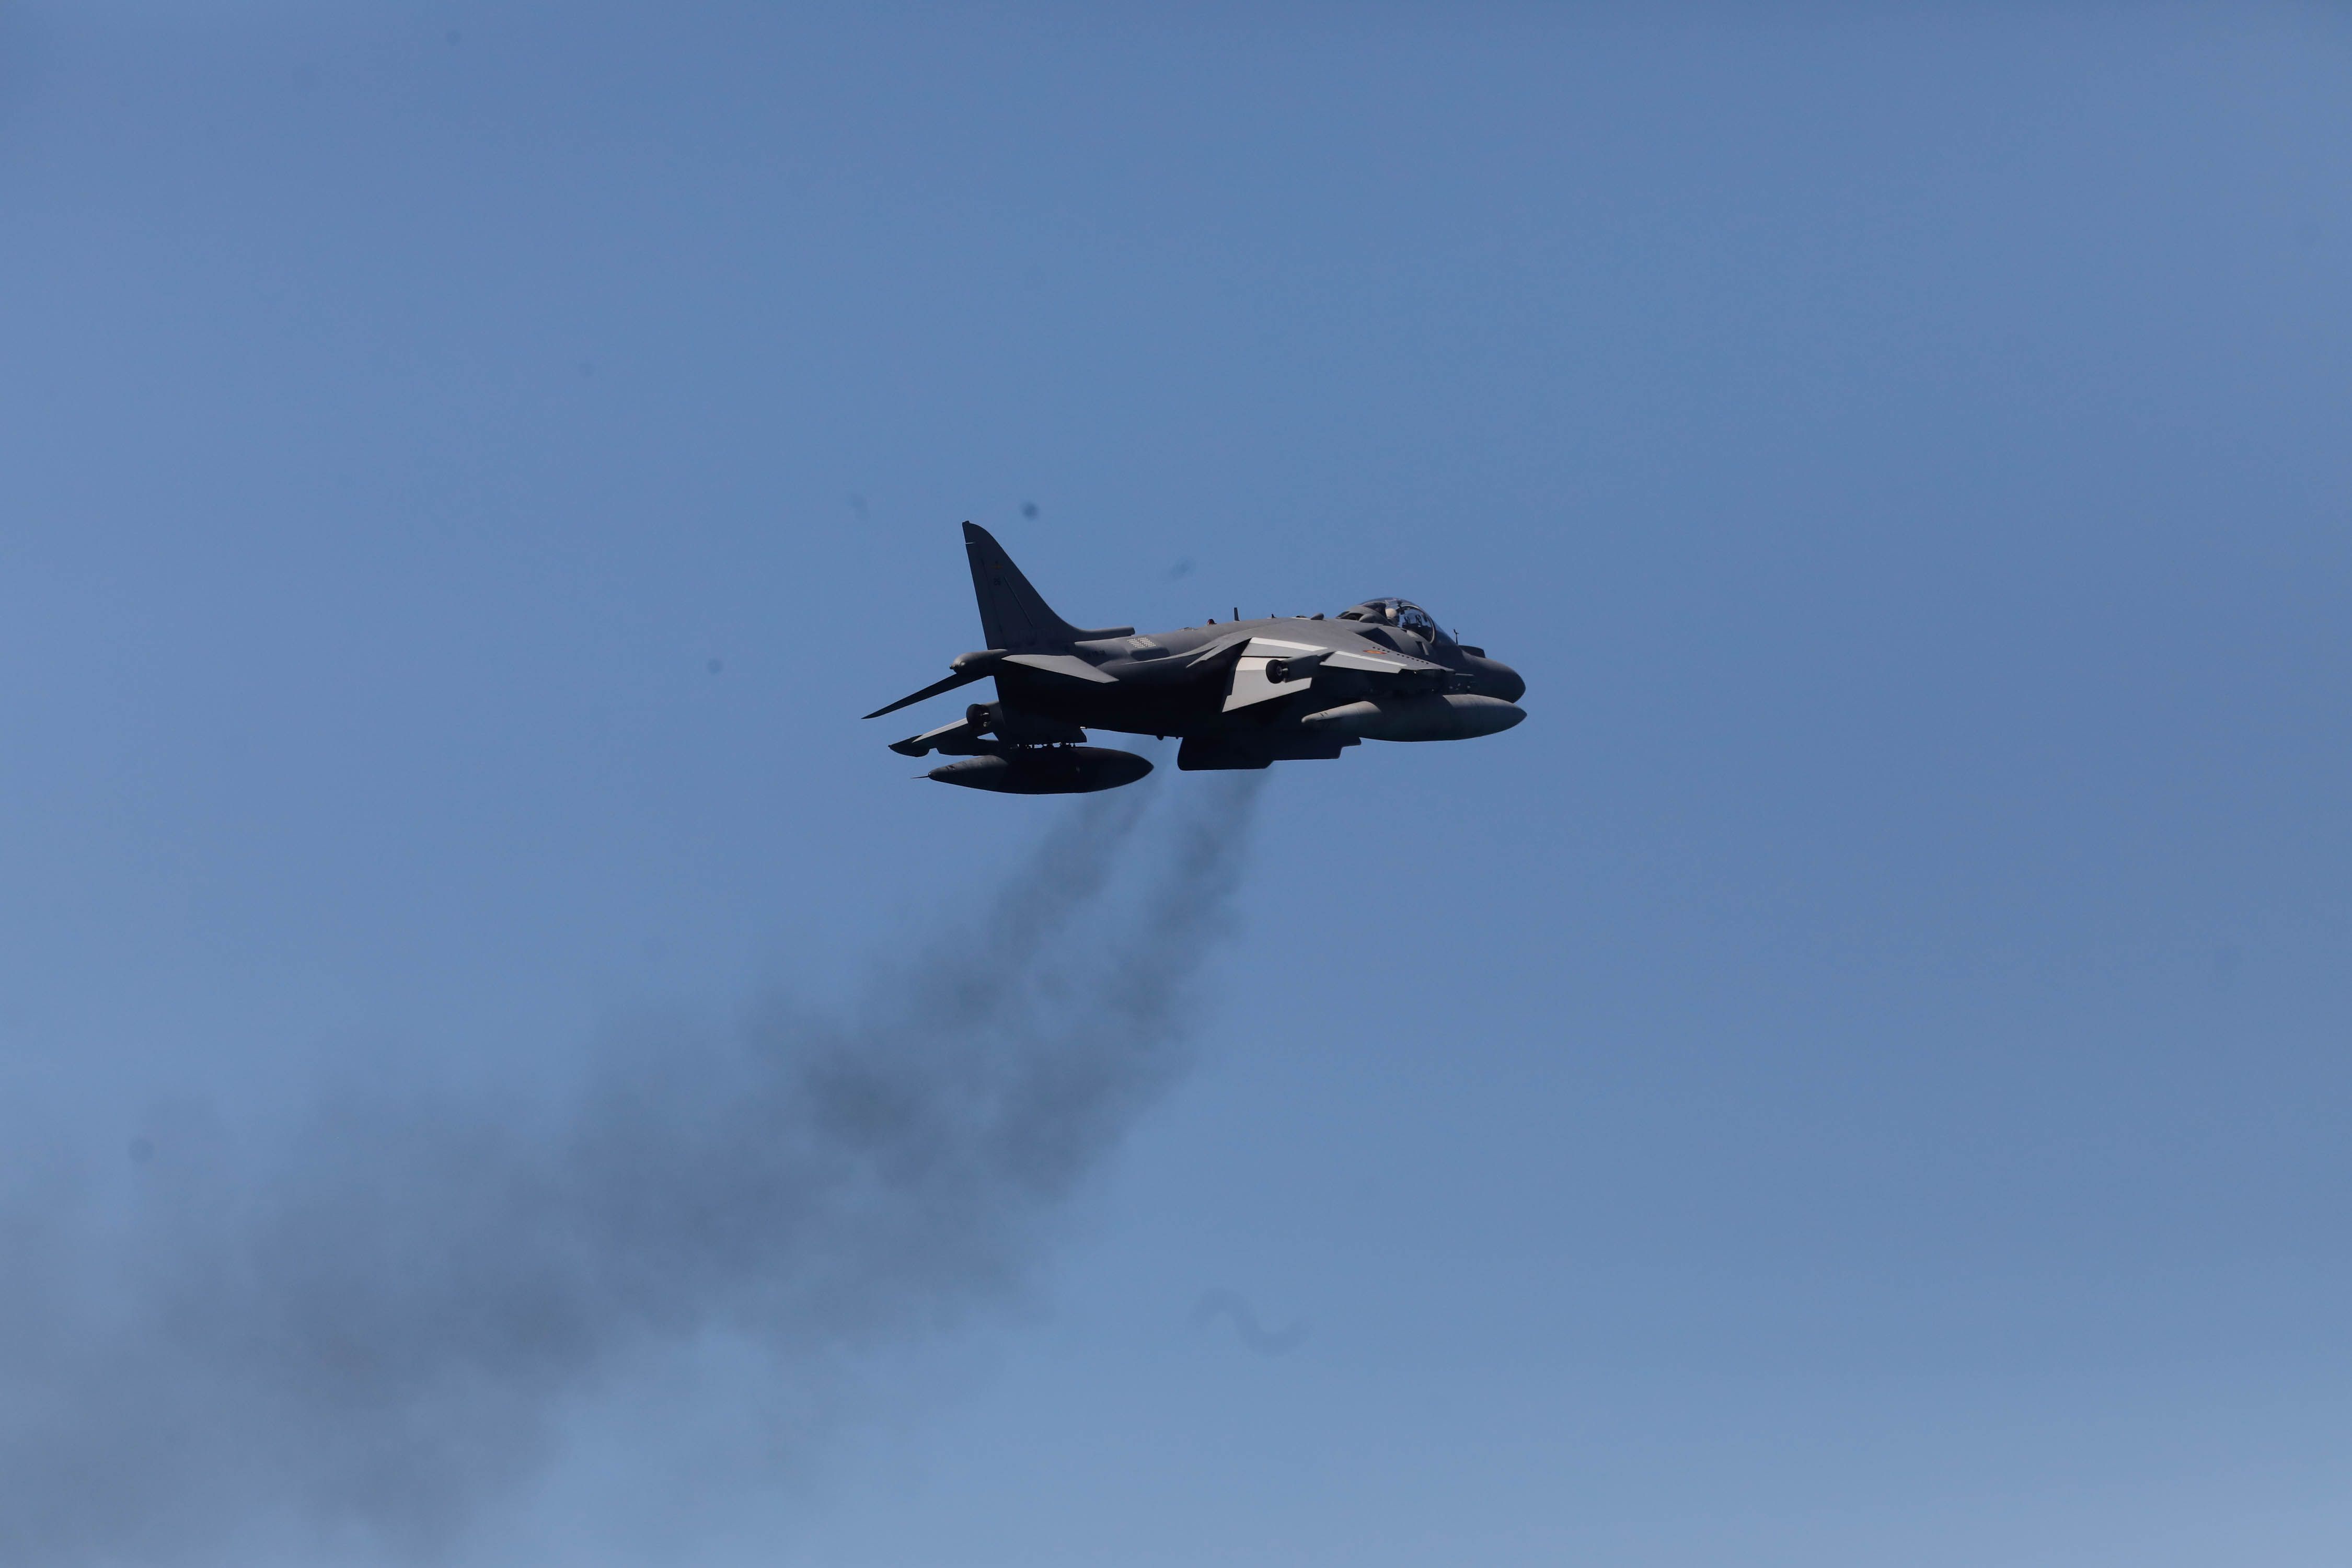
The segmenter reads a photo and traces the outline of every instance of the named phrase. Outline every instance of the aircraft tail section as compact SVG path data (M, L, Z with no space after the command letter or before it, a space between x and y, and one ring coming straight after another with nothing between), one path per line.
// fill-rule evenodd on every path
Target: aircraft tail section
M1015 650L1063 647L1082 639L1128 635L1133 627L1084 629L1072 626L1053 612L989 531L967 521L962 527L987 647Z

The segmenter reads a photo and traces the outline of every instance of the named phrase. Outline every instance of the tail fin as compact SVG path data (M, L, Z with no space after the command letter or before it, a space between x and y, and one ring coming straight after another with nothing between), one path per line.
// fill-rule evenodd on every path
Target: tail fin
M987 647L994 649L1024 649L1061 647L1084 639L1129 635L1133 627L1082 629L1066 623L1051 609L988 531L967 521L962 526Z

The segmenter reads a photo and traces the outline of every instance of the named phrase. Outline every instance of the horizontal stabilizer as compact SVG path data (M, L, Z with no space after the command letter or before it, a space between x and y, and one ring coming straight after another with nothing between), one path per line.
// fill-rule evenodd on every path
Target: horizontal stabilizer
M984 667L980 668L961 670L941 680L865 716L868 719L883 716L982 679L991 671Z

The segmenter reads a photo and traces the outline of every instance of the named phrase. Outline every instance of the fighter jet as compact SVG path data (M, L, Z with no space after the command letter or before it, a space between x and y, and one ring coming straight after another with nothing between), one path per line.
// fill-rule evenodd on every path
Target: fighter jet
M1182 771L1262 769L1277 761L1335 759L1364 739L1401 742L1458 740L1496 733L1519 723L1525 682L1513 668L1459 641L1420 605L1400 597L1366 600L1328 619L1321 614L1217 623L1139 636L1131 626L1082 630L1054 613L990 532L967 521L962 528L987 647L954 658L950 676L866 716L875 719L987 678L996 681L997 701L970 706L962 718L892 744L901 755L962 758L930 770L930 780L1003 794L1081 794L1131 784L1152 770L1146 757L1086 744L1087 728L1181 740L1176 763Z

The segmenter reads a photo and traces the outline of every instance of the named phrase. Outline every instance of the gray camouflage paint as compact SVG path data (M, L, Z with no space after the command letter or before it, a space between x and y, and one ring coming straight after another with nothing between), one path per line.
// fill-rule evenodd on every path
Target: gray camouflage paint
M1264 768L1277 760L1333 759L1365 738L1403 742L1467 739L1518 724L1525 683L1513 668L1457 640L1411 600L1366 600L1336 616L1265 617L1139 635L1132 626L1080 629L1053 612L991 533L968 521L962 526L987 648L957 657L948 678L866 716L875 718L987 678L996 680L998 701L971 706L962 719L893 744L904 755L946 754L971 759L934 769L929 777L971 787L1029 794L1076 793L1129 784L1150 770L1141 757L1083 745L1087 728L1182 739L1178 766L1189 771Z

